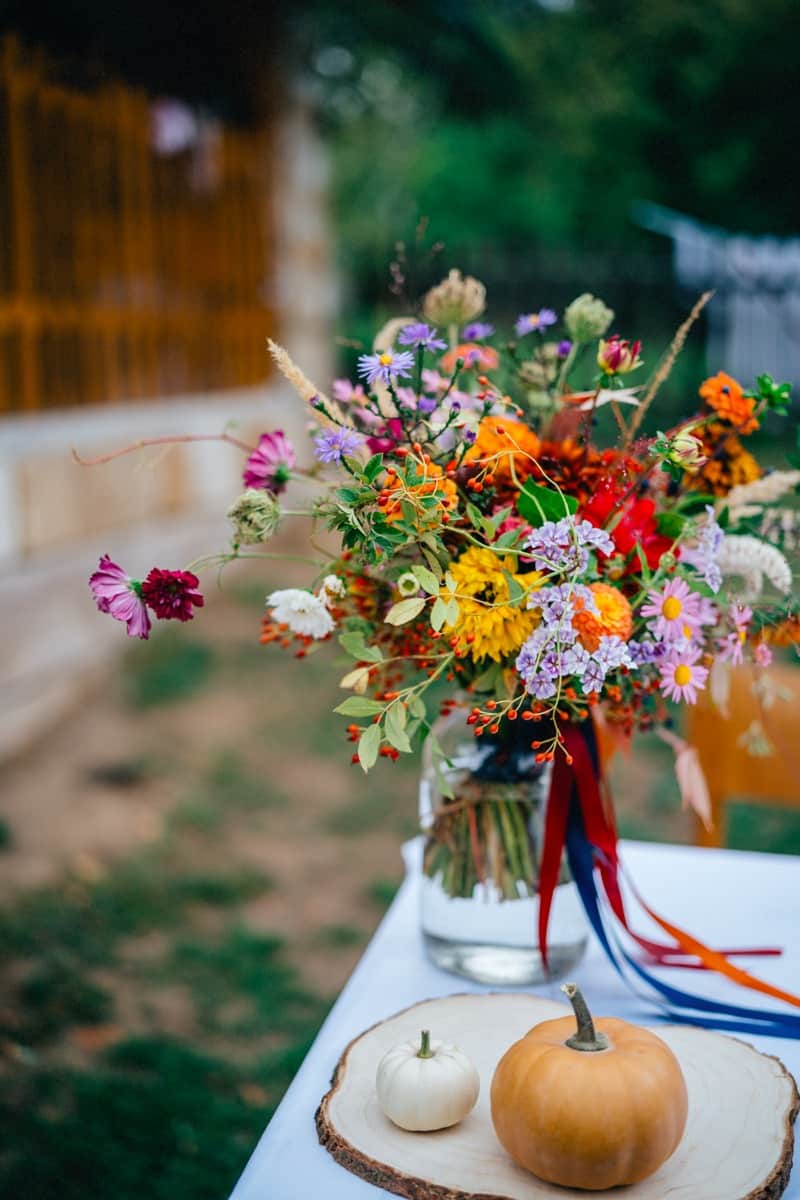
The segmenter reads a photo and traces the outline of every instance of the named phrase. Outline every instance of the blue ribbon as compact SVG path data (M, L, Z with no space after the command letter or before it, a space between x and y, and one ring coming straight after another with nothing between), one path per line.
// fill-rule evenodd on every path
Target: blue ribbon
M627 986L631 986L626 976L623 963L664 999L663 1014L667 1019L686 1024L707 1025L735 1033L784 1038L800 1038L800 1016L716 1001L692 994L661 981L631 956L617 940L616 952L604 920L595 875L595 852L585 833L579 802L574 791L571 797L566 840L568 862L589 922L610 961Z

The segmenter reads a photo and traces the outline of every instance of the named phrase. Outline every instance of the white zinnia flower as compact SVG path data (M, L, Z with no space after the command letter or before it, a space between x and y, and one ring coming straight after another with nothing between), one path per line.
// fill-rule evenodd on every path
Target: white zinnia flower
M333 619L321 597L305 590L291 588L274 591L267 598L267 606L273 609L273 619L279 624L286 624L292 633L321 640L334 630L335 624Z
M791 590L792 578L790 566L783 554L776 548L752 536L725 535L717 559L717 564L724 576L740 576L745 582L746 599L756 599L762 590L764 575L778 591L786 594Z
M325 578L322 583L319 590L319 597L328 608L335 599L343 596L346 590L343 581L333 574L329 574Z

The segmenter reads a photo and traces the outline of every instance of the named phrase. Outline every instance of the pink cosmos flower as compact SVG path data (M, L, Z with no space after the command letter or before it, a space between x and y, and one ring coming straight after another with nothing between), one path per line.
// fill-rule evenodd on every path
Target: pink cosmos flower
M98 570L91 575L89 585L96 602L99 611L110 614L113 618L126 623L128 636L147 640L151 626L145 603L142 597L142 584L134 580L118 565L112 561L108 555L100 557Z
M744 647L747 635L747 629L752 617L752 609L747 606L732 605L728 614L735 627L734 631L727 634L719 641L719 657L724 661L729 661L734 665L741 665L744 660Z
M193 607L203 607L204 597L195 590L199 583L198 577L189 571L169 570L152 568L141 586L141 593L144 600L159 619L177 619L181 621L191 620L194 615Z
M741 665L744 661L743 650L743 639L741 639L738 632L732 632L719 639L717 645L717 654L719 659L724 662L729 662L735 666Z
M704 689L709 672L708 669L698 664L701 651L697 648L671 654L667 660L660 665L661 678L660 683L662 694L669 699L695 704L697 700L697 689Z
M691 637L699 628L701 621L701 597L690 589L684 580L677 578L668 582L661 592L649 592L646 604L641 607L640 614L644 617L654 618L648 625L655 637L665 641L674 641Z
M754 658L756 663L759 667L766 668L771 664L773 657L771 648L764 642L758 642L754 651Z
M263 488L277 495L284 491L292 470L296 464L296 456L292 444L281 430L262 434L256 450L248 457L243 477L245 487Z

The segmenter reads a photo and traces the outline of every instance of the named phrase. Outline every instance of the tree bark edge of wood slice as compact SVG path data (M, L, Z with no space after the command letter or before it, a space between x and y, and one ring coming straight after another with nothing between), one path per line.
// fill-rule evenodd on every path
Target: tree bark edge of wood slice
M501 1010L507 1018L512 1009L519 1027L521 1012L531 1017L512 1036L506 1035L494 1062L508 1045L537 1022L568 1014L563 1005L528 994L494 993L479 995L463 993L416 1003L362 1032L346 1046L334 1071L330 1088L318 1106L314 1119L320 1143L342 1167L378 1187L411 1200L532 1200L539 1198L613 1196L623 1200L654 1200L644 1189L681 1156L690 1126L674 1156L648 1181L606 1192L579 1191L550 1185L515 1167L508 1159L504 1169L524 1182L509 1191L466 1190L462 1185L429 1179L423 1174L412 1174L357 1145L352 1137L338 1128L332 1108L341 1101L348 1084L348 1068L356 1055L374 1042L374 1054L369 1054L370 1078L362 1070L361 1099L363 1103L371 1085L372 1096L367 1102L374 1120L383 1122L388 1131L405 1139L407 1152L444 1135L454 1135L476 1116L476 1109L459 1127L430 1134L410 1134L396 1128L380 1113L374 1094L374 1075L384 1050L432 1026L436 1037L455 1041L472 1057L470 1046L446 1025L466 1007L484 1007L488 1026L497 1025ZM740 1039L690 1026L661 1026L652 1030L669 1043L695 1040L724 1048L765 1073L769 1070L783 1098L775 1119L775 1154L763 1177L725 1200L779 1200L788 1185L794 1149L794 1121L800 1109L800 1095L793 1077L777 1057L766 1055ZM492 1073L478 1063L481 1076L481 1102L487 1095ZM695 1190L686 1200L700 1200L713 1194ZM489 1115L484 1113L483 1125L493 1133ZM687 1065L673 1045L686 1075ZM505 1020L504 1029L514 1025L514 1020Z

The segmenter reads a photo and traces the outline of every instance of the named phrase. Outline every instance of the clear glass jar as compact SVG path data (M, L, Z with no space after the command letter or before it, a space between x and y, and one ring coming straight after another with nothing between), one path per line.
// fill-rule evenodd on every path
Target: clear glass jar
M584 955L589 930L578 892L563 857L551 909L548 934L548 970L538 949L539 875L545 811L552 769L551 764L536 764L529 722L503 722L500 733L475 738L465 721L465 710L461 706L437 722L433 731L446 759L436 767L430 746L426 745L420 789L420 820L426 837L421 888L421 924L426 953L439 967L479 982L503 986L516 986L553 980L570 973ZM452 799L442 794L442 778L453 792Z

